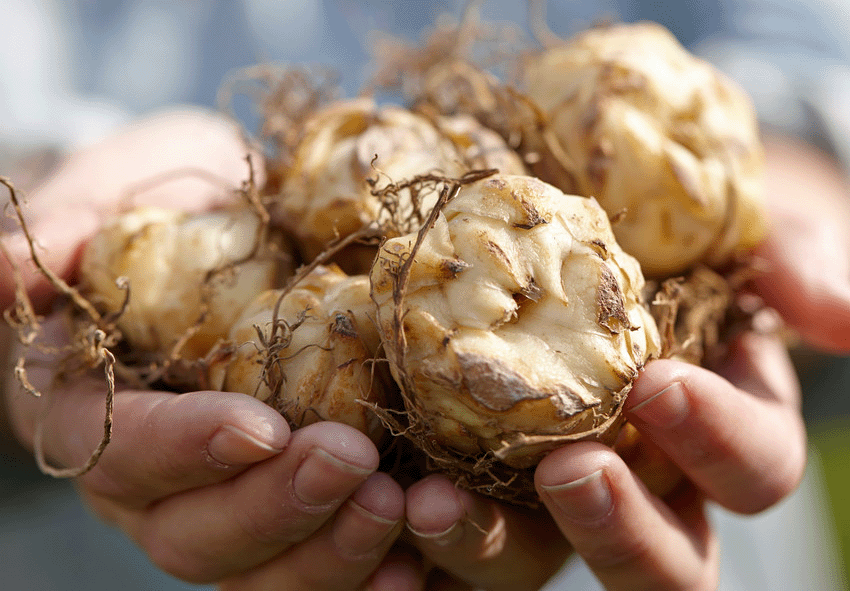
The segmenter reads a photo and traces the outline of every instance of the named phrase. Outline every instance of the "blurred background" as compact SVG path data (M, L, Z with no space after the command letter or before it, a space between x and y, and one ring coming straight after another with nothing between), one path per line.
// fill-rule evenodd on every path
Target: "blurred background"
M126 121L170 105L191 103L215 108L218 89L233 70L265 61L324 64L344 73L342 86L349 95L355 94L368 73L368 32L381 29L412 40L420 40L441 13L459 16L465 3L455 0L397 2L372 0L3 0L4 26L0 46L0 174L11 177L20 188L32 188L66 152L97 140ZM651 2L619 0L549 0L547 21L554 32L564 37L599 20L653 20L668 26L684 44L736 78L753 95L765 126L807 138L850 166L850 77L850 4L845 0L658 0ZM812 443L809 472L800 490L781 505L758 517L740 518L718 510L715 516L724 541L721 589L848 589L846 574L850 566L850 430L850 359L820 355L799 347L794 355L805 390L804 410ZM149 590L198 589L157 572L140 552L119 533L98 522L79 501L70 482L55 481L38 473L31 458L5 436L0 454L0 569L6 589L26 591L101 589ZM480 9L484 18L527 25L525 1L483 1ZM596 589L588 574L577 573L570 579L573 589ZM247 110L239 112L249 130L254 128L256 116ZM0 337L0 359L8 340Z

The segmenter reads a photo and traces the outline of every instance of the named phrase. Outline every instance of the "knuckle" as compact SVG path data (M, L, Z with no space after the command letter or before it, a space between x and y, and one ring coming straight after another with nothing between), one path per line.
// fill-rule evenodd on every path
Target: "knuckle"
M621 581L630 576L632 589L651 589L655 591L715 591L719 582L719 573L718 564L710 556L702 556L702 560L688 569L681 565L669 564L659 570L659 554L649 544L640 540L635 540L629 543L600 547L593 551L581 554L588 566L598 574L605 573L617 573L616 578Z
M682 436L675 451L674 461L685 473L689 475L704 488L709 491L718 492L730 487L730 481L734 480L741 470L741 465L746 465L746 461L742 461L740 445L736 442L726 433L713 433L709 440L702 434Z
M83 490L83 495L89 508L102 520L108 524L113 525L120 525L123 515L125 511L113 500L109 498L95 494L86 494Z
M218 573L214 572L214 565L200 556L187 554L184 549L170 540L159 535L151 529L143 534L139 541L141 547L145 550L153 564L161 570L178 579L194 584L208 584L214 582L218 578Z
M636 537L625 540L600 540L593 546L579 550L579 553L588 565L595 570L606 570L620 569L630 564L639 563L650 555L652 551L647 539Z
M234 518L238 524L239 530L253 542L262 546L266 546L271 544L288 546L302 541L314 533L320 523L324 522L325 513L315 515L301 511L291 504L278 505L278 510L268 511L266 507L261 506L254 510L234 511Z
M114 473L112 461L102 459L90 472L81 477L79 481L79 488L88 497L101 499L107 503L127 509L140 509L147 505L148 501L139 489L138 483L131 481L124 475Z
M756 489L758 493L752 495L751 503L744 507L741 512L747 514L754 514L765 510L780 502L796 490L804 476L807 463L807 450L805 436L790 438L785 453L775 452L775 463L770 469L765 471L763 480Z

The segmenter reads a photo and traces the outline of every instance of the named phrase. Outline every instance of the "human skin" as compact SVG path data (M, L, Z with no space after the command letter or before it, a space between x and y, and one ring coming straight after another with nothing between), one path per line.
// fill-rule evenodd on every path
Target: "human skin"
M378 456L373 444L356 430L328 421L291 432L281 415L248 396L218 392L172 393L122 390L116 396L114 437L97 466L77 481L81 494L103 518L119 525L165 571L192 582L219 582L224 589L304 588L317 589L420 589L425 585L423 563L404 549L411 545L443 574L441 588L538 589L575 549L608 589L712 589L717 577L717 543L702 511L706 498L742 513L755 513L786 497L798 483L805 465L805 436L799 409L799 390L784 346L770 335L751 333L738 339L732 361L714 372L669 360L650 362L637 380L625 408L631 421L678 464L691 482L663 500L652 496L617 455L606 447L590 443L573 444L550 453L537 468L536 483L547 512L529 513L455 488L444 476L432 475L403 491L390 477L376 472ZM207 115L185 113L151 119L71 158L29 198L28 214L46 263L72 281L79 250L104 217L115 211L127 187L176 168L192 173L137 194L135 203L167 203L192 210L205 209L230 198L224 186L236 187L247 177L246 149L234 129ZM842 206L847 194L833 163L803 145L775 139L767 142L771 183L769 191L774 232L759 252L772 275L756 282L761 294L809 341L833 351L850 352L850 215ZM40 402L19 391L8 399L15 431L26 445L32 446L37 422L44 419L45 447L53 463L80 466L98 443L102 429L103 383L97 379L75 382L54 393L51 412L40 420ZM38 387L51 382L53 361L32 350L30 377ZM41 311L52 297L37 273L27 270L24 283ZM807 273L812 251L793 246L810 240L819 245L820 265L831 272ZM15 233L4 242L16 260L26 260L26 244ZM786 179L802 157L812 158L798 186ZM13 293L8 271L3 268L0 303L10 304ZM44 336L58 344L64 337L59 322L47 321ZM821 207L811 209L794 196L816 191ZM792 290L772 289L781 280Z
M626 415L642 434L668 454L688 478L688 484L663 499L652 496L618 456L608 448L594 443L573 444L554 451L536 469L537 491L556 525L454 487L443 476L431 476L406 490L409 537L424 556L455 579L446 589L538 589L555 570L559 550L570 544L608 590L692 590L717 588L718 544L703 511L707 499L736 512L750 515L770 507L794 491L802 476L806 459L805 429L801 418L799 386L784 343L772 334L746 333L736 340L730 360L713 371L670 360L651 361L638 377L626 403ZM765 270L754 282L756 291L808 345L835 353L850 354L850 196L842 172L831 158L803 142L783 137L766 138L770 236L756 251ZM469 523L473 520L489 525L488 535Z
M372 442L355 428L326 421L291 432L285 419L270 407L242 393L196 392L183 395L120 388L115 397L113 438L94 469L76 480L80 494L102 518L117 525L149 554L154 563L174 576L197 583L219 582L225 589L264 589L270 585L318 590L360 587L370 580L373 589L416 589L421 587L421 572L403 552L388 553L403 526L404 500L402 488L386 475L376 472L379 456ZM175 111L145 119L68 158L42 185L26 197L25 213L44 264L72 283L82 246L102 221L128 203L164 205L197 212L237 198L233 192L248 176L247 149L236 126L223 118L199 111ZM41 423L45 453L58 466L82 466L101 439L104 408L104 381L85 377L52 389L50 413L41 416L42 403L14 386L7 388L10 419L18 438L31 449ZM47 312L55 293L28 261L28 246L19 231L4 235L4 246L23 272L24 284L39 312ZM47 392L57 360L35 348L27 350L29 378L38 389ZM59 317L48 317L42 325L41 342L59 345L68 340ZM4 257L0 285L0 303L5 308L12 302L14 287L8 262ZM262 182L262 170L257 166L257 183Z

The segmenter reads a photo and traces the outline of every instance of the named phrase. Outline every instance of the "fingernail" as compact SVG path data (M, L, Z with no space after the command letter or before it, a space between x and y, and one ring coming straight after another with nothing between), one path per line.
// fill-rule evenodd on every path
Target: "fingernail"
M372 470L344 461L320 448L313 448L299 466L293 478L293 490L296 497L305 504L316 506L326 505L335 502L340 502L353 492L356 487L365 480Z
M663 428L672 428L682 423L688 415L690 407L684 387L681 382L675 382L637 405L631 408L629 412L650 425Z
M349 499L346 503L346 511L341 511L333 525L333 540L340 553L351 558L357 558L368 554L381 546L388 536L399 524L400 520L387 519L369 511L353 500Z
M571 482L555 485L541 485L541 489L546 492L565 516L574 521L582 523L596 522L610 513L613 508L613 499L602 469Z
M414 535L423 540L425 540L438 546L447 546L458 542L462 536L463 532L463 528L459 521L455 521L445 530L438 532L423 532L416 529L407 522L407 529Z
M217 430L211 438L207 446L207 452L214 461L224 465L243 465L255 463L269 458L283 451L274 447L252 435L235 427L228 425L224 425Z

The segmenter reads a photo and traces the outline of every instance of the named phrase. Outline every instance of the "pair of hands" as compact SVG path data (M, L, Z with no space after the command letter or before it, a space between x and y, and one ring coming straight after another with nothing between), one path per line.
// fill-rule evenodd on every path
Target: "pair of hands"
M439 589L538 589L575 549L608 589L707 589L716 586L719 549L703 511L709 499L737 512L755 513L786 497L798 483L805 466L805 438L796 379L783 345L770 336L752 333L741 336L729 363L715 372L668 360L651 361L636 382L625 408L630 421L681 468L690 483L664 499L653 497L619 457L605 446L578 442L550 453L537 468L536 484L548 514L523 511L456 488L444 476L432 475L403 490L391 477L377 472L378 452L366 436L347 426L325 421L291 432L280 414L249 396L218 392L172 393L123 390L115 398L113 439L95 468L78 480L79 491L102 518L117 524L163 569L190 582L218 582L222 589L257 590L269 588L398 590ZM115 212L128 188L171 171L185 171L137 193L132 202L204 210L227 198L222 183L237 187L247 176L246 149L234 127L210 115L182 110L149 119L75 155L30 197L27 213L46 265L72 280L82 244L106 216ZM850 352L850 211L841 207L845 192L839 176L804 146L769 142L771 159L770 199L775 231L760 253L773 267L762 280L761 292L807 340L833 351ZM41 402L9 387L10 416L20 439L32 446L38 421L43 421L44 448L56 464L80 466L98 444L102 430L104 383L93 378L68 384L53 393L51 410L42 417ZM29 375L36 388L49 388L55 360L30 350ZM25 284L38 306L45 307L51 290L34 272L25 269ZM28 259L27 246L18 233L6 236L5 246L19 262ZM0 302L5 308L13 297L10 272L0 260ZM62 342L64 327L55 317L43 325L47 342ZM817 195L801 207L796 195Z

